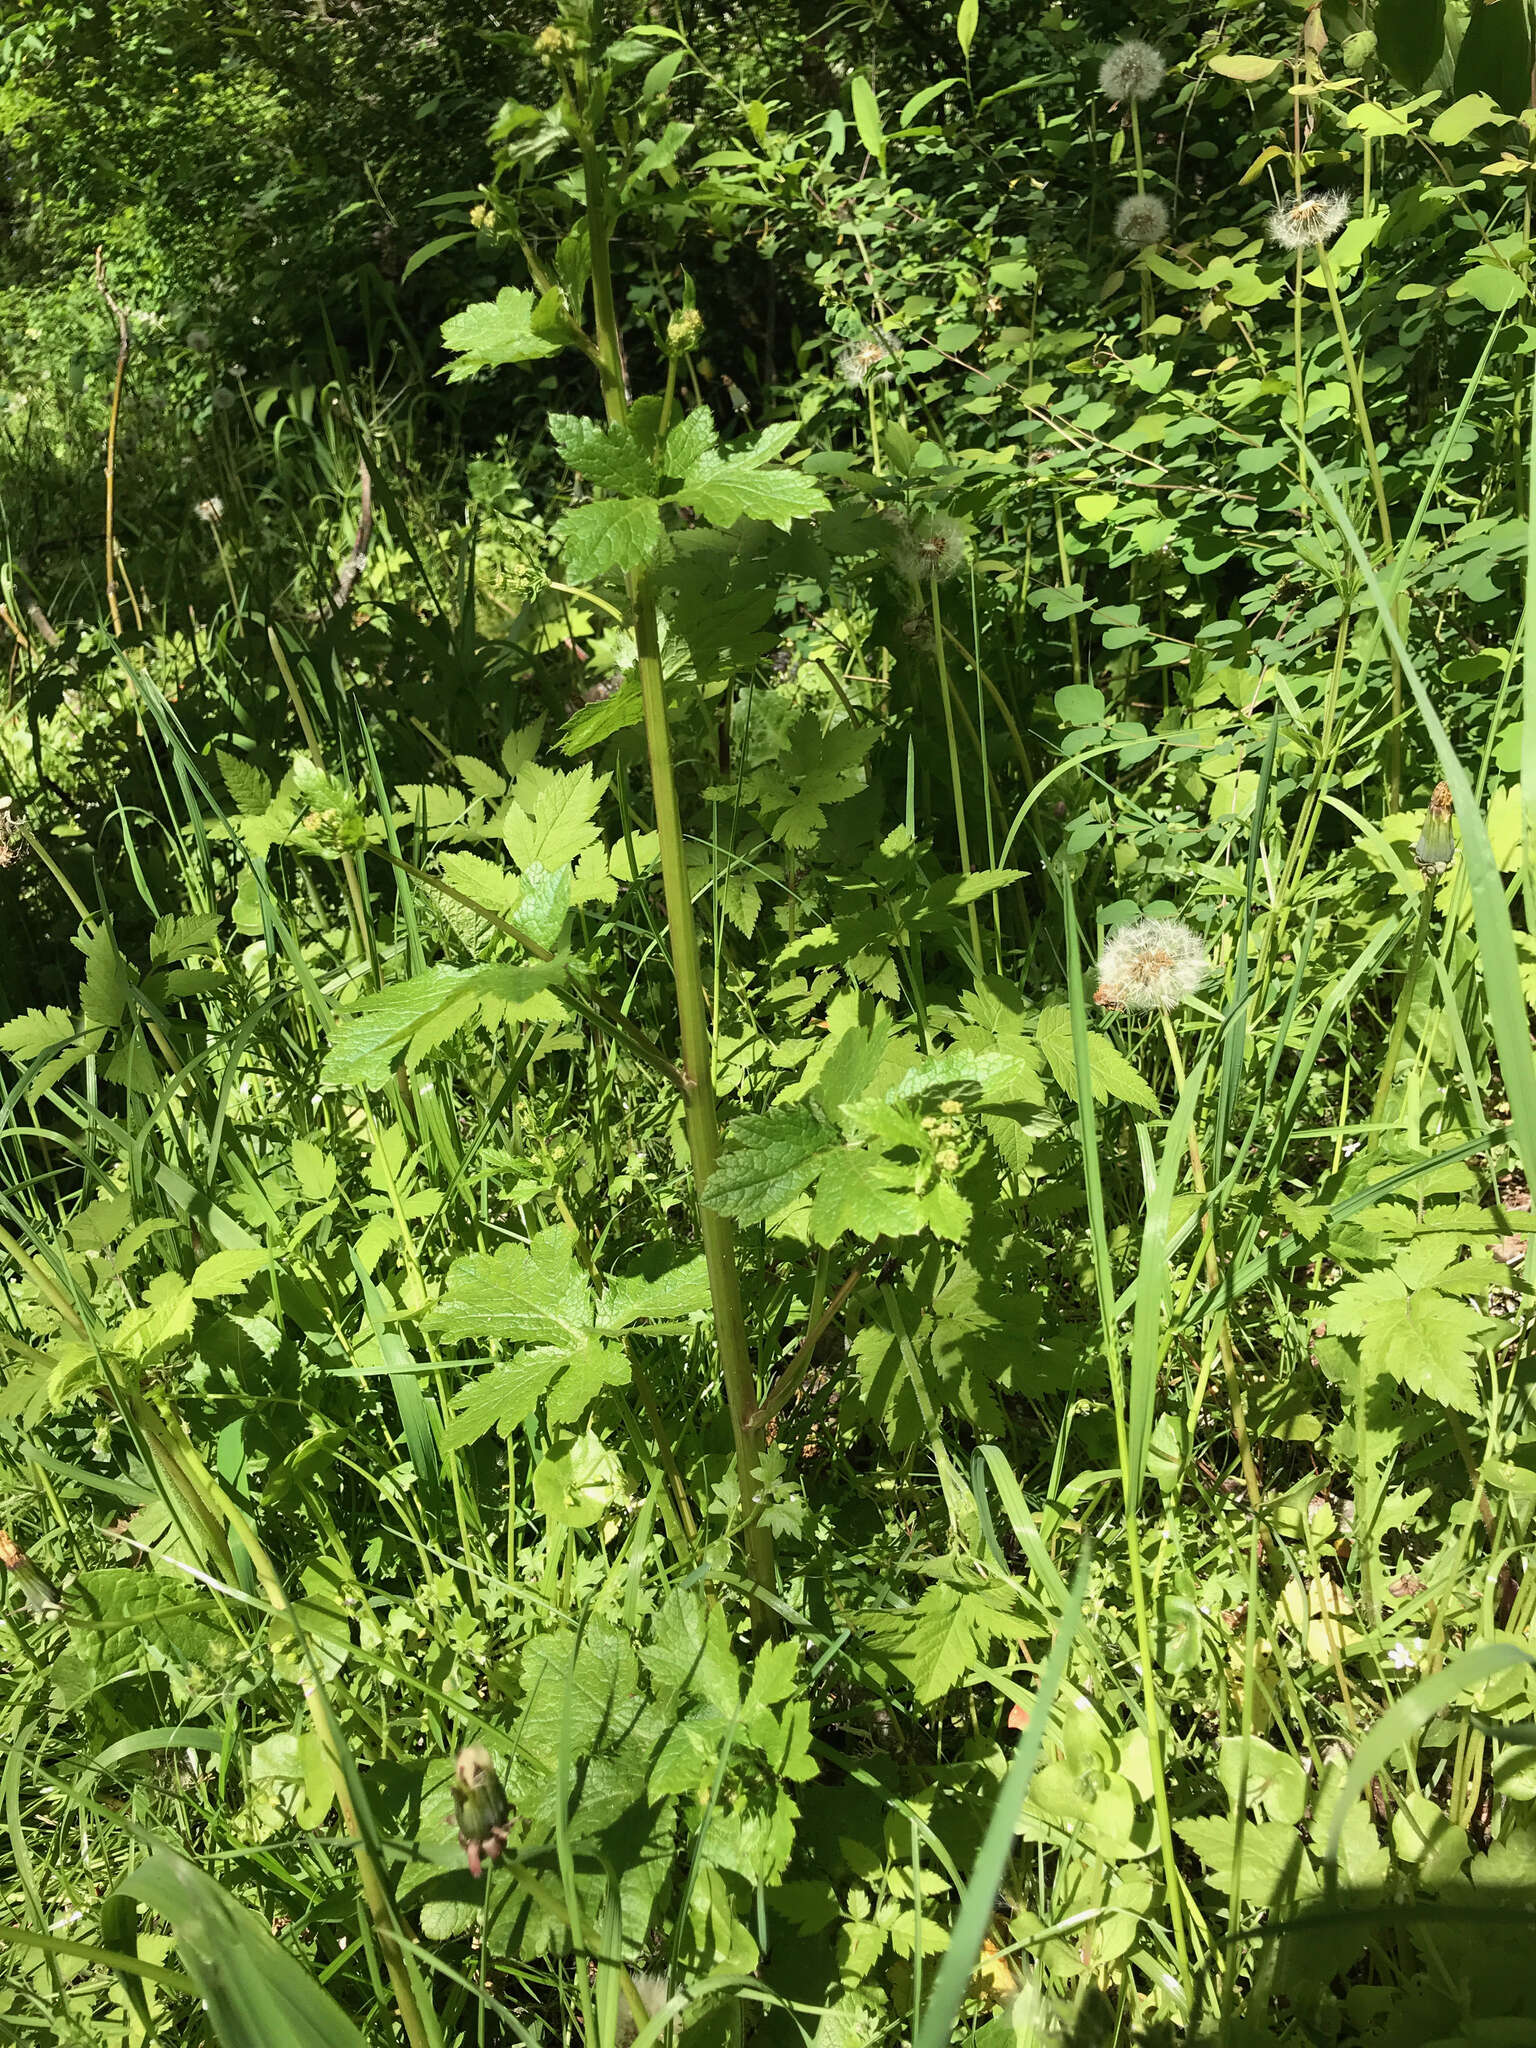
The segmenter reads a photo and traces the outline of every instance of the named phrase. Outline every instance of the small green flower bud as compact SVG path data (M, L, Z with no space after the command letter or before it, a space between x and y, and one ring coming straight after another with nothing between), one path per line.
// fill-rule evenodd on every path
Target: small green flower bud
M1422 831L1412 850L1412 855L1421 872L1428 878L1436 878L1446 873L1454 862L1455 850L1452 823L1452 798L1449 786L1442 780L1434 789Z
M509 1830L509 1805L489 1752L483 1746L471 1745L460 1752L455 1765L453 1789L454 1812L461 1845L465 1852L472 1877L480 1878L483 1860L495 1861L506 1847Z
M704 322L697 308L689 306L682 309L671 317L666 336L666 351L669 356L680 357L693 352L699 345L702 339Z
M558 24L550 24L533 39L533 54L546 64L553 65L565 60L577 53L577 38L567 29Z

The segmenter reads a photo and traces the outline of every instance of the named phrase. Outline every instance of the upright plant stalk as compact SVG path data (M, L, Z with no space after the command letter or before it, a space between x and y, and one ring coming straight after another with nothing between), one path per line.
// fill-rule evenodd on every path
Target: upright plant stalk
M1367 1143L1367 1152L1375 1152L1382 1135L1382 1122L1391 1099L1396 1069L1405 1039L1415 986L1432 913L1436 888L1435 877L1426 876L1408 960L1371 1114L1372 1130Z
M1231 1336L1229 1313L1224 1307L1218 1310L1217 1341L1246 1491L1252 1511L1257 1515L1262 1506L1262 1487L1252 1450L1240 1378ZM1220 1266L1216 1251L1212 1217L1208 1212L1202 1223L1204 1269L1208 1288L1214 1298L1220 1287ZM1188 1144L1192 1183L1198 1199L1204 1204L1208 1192L1198 1137L1191 1121ZM1169 1014L1162 1013L1162 1022L1179 1093L1183 1093L1186 1083L1185 1070Z
M1164 1721L1158 1693L1147 1584L1141 1547L1139 1490L1134 1478L1128 1424L1128 1399L1113 1308L1116 1292L1110 1259L1089 1061L1089 1038L1079 954L1079 928L1069 874L1060 879L1064 916L1065 953L1069 964L1069 998L1076 1088L1094 1272L1104 1354L1107 1362L1123 1501L1127 1562L1156 1816L1173 1939L1186 2009L1193 2004L1193 1982L1183 1894L1165 1772Z
M964 799L963 780L961 775L950 683L945 652L945 636L939 596L937 575L929 578L933 627L951 770L952 788L962 868L968 881L972 873ZM982 970L983 960L979 922L975 902L973 898L967 906L971 939L978 973Z
M1370 474L1381 535L1384 561L1390 564L1395 553L1389 508L1357 359L1353 348L1326 244L1316 243L1317 260L1327 290L1368 470ZM1402 672L1395 651L1391 656L1392 726L1389 741L1389 808L1395 812L1400 806L1402 774ZM1406 622L1399 617L1400 631Z
M117 556L114 521L115 505L115 463L118 425L130 347L130 335L125 312L106 285L104 249L98 245L95 261L95 284L114 319L118 335L118 347L105 453L105 556L106 596L114 635L122 636L122 621L117 592Z
M706 1204L702 1193L719 1158L720 1141L712 1074L712 1051L684 838L673 765L655 602L643 571L630 574L628 587L644 713L682 1052L684 1112L722 1374L733 1435L746 1560L753 1587L753 1625L761 1632L768 1620L760 1595L773 1592L775 1576L772 1536L759 1517L759 1473L763 1444L762 1427L751 1419L757 1400L731 1222ZM607 415L612 424L625 424L628 412L621 343L609 263L605 169L590 131L583 126L581 144L599 371Z
M1130 120L1133 144L1135 176L1138 195L1145 195L1145 177L1138 100L1132 96L1130 103ZM1138 266L1140 273L1141 321L1143 332L1152 326L1154 314L1151 276L1145 264L1143 251L1143 260Z

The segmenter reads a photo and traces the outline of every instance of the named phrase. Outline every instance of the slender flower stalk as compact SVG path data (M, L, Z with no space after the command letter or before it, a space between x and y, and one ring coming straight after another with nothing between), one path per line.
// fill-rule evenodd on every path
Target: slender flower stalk
M1144 204L1139 218L1144 227L1151 217L1146 212L1145 168L1138 105L1158 89L1167 71L1160 51L1140 39L1130 38L1117 45L1104 59L1099 70L1099 87L1111 100L1128 104L1136 184L1136 198ZM1167 230L1167 210L1162 208L1162 226L1158 232L1130 233L1123 228L1127 209L1123 205L1116 215L1116 237L1128 244L1144 248L1165 237ZM1154 318L1151 275L1144 264L1140 266L1141 320L1144 331Z
M1272 242L1296 255L1293 347L1303 491L1306 461L1304 385L1301 352L1301 303L1303 263L1306 253L1313 250L1329 301L1375 503L1384 560L1391 563L1395 550L1391 518L1356 352L1350 335L1327 245L1347 223L1351 208L1346 193L1297 194L1273 208L1266 227ZM1403 710L1401 669L1395 653L1391 657L1392 718L1389 737L1389 807L1395 811L1400 806L1402 763L1401 719ZM1406 627L1406 603L1400 599L1399 629Z
M1422 832L1411 853L1423 877L1423 889L1406 967L1373 1104L1368 1150L1375 1151L1385 1131L1385 1119L1405 1038L1439 880L1451 868L1455 855L1452 825L1453 806L1449 786L1441 781L1434 789Z
M1202 938L1179 920L1144 918L1120 929L1107 942L1101 954L1095 1002L1102 1007L1159 1014L1178 1090L1182 1096L1188 1080L1171 1015L1207 981L1213 969ZM1252 1448L1228 1315L1220 1311L1215 1332L1247 1493L1256 1512L1263 1492ZM1214 1298L1220 1286L1220 1270L1210 1214L1203 1221L1203 1263L1208 1290ZM1199 1141L1192 1122L1188 1142L1191 1178L1197 1196L1204 1205L1208 1191ZM1195 1407L1203 1401L1205 1380L1203 1373Z
M930 579L930 592L936 652L951 771L952 791L962 868L968 879L972 872L964 799L963 781L959 764L958 748L944 640L944 632L937 577ZM978 974L982 971L983 959L979 921L974 899L966 904L973 952Z

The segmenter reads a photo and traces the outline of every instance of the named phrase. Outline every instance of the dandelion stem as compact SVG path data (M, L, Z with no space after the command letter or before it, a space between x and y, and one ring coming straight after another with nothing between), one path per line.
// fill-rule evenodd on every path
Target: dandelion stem
M1396 1071L1404 1043L1420 964L1431 918L1435 894L1435 877L1426 874L1417 920L1371 1114L1372 1129L1367 1146L1368 1156L1379 1145L1384 1129L1384 1120L1391 1098Z
M937 577L929 577L935 643L946 729L957 830L963 872L968 880L972 871L957 739L945 649L945 636L941 611ZM982 972L983 956L978 915L974 897L967 905L970 932L977 973Z
M1229 1316L1224 1308L1218 1311L1216 1336L1249 1503L1256 1514L1262 1503L1262 1485L1253 1455L1237 1363L1231 1337ZM1188 1140L1192 1183L1203 1207L1202 1222L1203 1256L1207 1286L1214 1298L1222 1282L1214 1238L1213 1219L1207 1205L1207 1187L1199 1141L1192 1120ZM1181 1096L1187 1084L1184 1065L1170 1016L1163 1011L1162 1023L1178 1090Z
M1145 174L1137 99L1132 98L1130 105L1130 117L1137 191L1139 195L1145 195ZM1143 331L1150 327L1154 316L1151 277L1145 263L1145 251L1138 265L1140 279L1141 311L1141 324Z
M1315 244L1318 262L1328 294L1352 396L1363 449L1373 489L1381 533L1384 559L1390 563L1395 553L1390 514L1358 364L1343 311L1333 268L1324 243ZM1400 806L1402 771L1402 674L1395 651L1391 656L1392 720L1389 735L1389 808L1395 812ZM1400 631L1406 624L1406 617L1398 617Z

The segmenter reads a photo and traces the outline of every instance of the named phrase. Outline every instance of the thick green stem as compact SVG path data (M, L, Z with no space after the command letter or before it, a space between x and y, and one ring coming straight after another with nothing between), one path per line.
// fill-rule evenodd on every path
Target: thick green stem
M757 1400L731 1222L703 1202L703 1190L718 1161L720 1140L713 1085L712 1052L682 822L674 774L656 608L643 572L630 576L628 585L647 740L682 1053L685 1122L711 1294L719 1359L732 1428L747 1567L754 1587L753 1618L759 1632L768 1624L760 1594L774 1590L773 1537L759 1517L759 1471L763 1442L761 1427L750 1422ZM628 414L619 330L609 260L606 182L602 161L589 133L583 133L581 143L591 260L594 321L605 408L611 423L624 424Z

